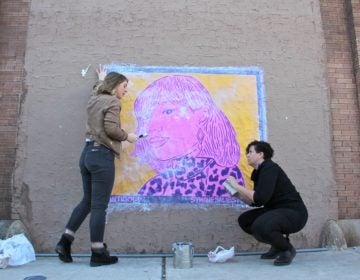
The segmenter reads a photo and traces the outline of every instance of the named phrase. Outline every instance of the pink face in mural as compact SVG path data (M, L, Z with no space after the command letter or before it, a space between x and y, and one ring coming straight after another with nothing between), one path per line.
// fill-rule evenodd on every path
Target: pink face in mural
M147 124L147 132L149 135L146 140L148 143L148 147L151 151L154 157L159 160L167 160L187 155L196 155L199 150L199 140L197 136L198 134L200 120L204 112L200 109L194 110L185 104L177 104L173 102L163 102L156 107L152 113L154 117Z

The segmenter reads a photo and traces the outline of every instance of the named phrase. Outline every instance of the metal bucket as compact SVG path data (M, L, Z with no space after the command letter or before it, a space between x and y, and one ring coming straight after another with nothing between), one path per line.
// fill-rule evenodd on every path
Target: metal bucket
M174 255L173 258L173 264L174 268L191 268L193 265L193 259L194 249L192 243L188 242L178 242L172 244L172 250Z

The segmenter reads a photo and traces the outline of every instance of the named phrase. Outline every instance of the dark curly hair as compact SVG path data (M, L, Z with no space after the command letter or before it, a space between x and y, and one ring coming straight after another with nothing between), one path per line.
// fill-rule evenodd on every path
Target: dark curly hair
M274 151L269 143L268 143L264 141L259 141L255 140L251 142L250 142L247 147L246 149L246 153L249 153L250 147L253 146L254 146L255 151L258 153L262 152L264 155L264 159L270 159L273 157Z

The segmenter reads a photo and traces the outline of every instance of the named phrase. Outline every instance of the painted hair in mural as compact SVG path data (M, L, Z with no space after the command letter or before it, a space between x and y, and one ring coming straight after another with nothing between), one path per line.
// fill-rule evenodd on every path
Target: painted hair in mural
M142 163L147 163L156 171L157 175L147 181L137 193L142 196L203 197L231 197L225 189L222 184L229 175L235 177L240 185L244 185L244 179L242 173L237 165L240 159L240 149L233 126L223 112L217 107L207 89L194 77L185 75L169 75L154 81L139 94L134 103L134 111L137 122L137 134L147 133L147 137L135 144L135 154Z

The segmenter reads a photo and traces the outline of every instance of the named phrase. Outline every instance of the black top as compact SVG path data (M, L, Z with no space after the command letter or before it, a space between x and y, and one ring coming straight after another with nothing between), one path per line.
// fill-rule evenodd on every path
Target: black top
M253 205L258 207L263 206L270 209L283 208L304 209L305 206L300 195L286 174L279 165L270 160L265 160L259 167L252 172L251 179L254 183L254 201Z

